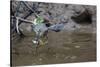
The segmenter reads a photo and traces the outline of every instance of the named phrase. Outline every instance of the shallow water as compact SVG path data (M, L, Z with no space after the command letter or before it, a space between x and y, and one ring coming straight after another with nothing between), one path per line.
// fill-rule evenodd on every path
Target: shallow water
M96 61L96 37L95 35L97 34L91 33L84 33L80 32L76 33L71 33L61 32L59 33L51 32L49 33L48 34L48 44L44 46L39 47L37 51L35 50L35 46L33 45L31 40L33 39L32 35L25 37L24 38L20 40L15 43L12 40L12 65L15 66L33 65L48 64L53 64L64 63L81 62Z

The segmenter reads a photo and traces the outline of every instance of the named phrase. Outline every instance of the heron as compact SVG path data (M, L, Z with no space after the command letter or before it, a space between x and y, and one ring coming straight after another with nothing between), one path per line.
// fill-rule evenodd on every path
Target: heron
M66 25L67 21L65 22L61 22L53 24L52 24L48 22L45 21L47 20L43 18L39 16L39 17L35 19L32 25L32 29L35 33L36 35L34 39L31 41L35 44L39 44L40 41L42 44L42 40L40 39L42 35L43 37L43 35L46 36L49 30L57 32L59 32L63 30L65 25Z

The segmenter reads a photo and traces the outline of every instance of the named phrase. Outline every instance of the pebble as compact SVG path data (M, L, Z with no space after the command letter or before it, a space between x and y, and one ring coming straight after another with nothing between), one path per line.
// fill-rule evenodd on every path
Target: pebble
M75 48L80 48L80 46L75 46Z
M71 56L66 56L65 59L67 59Z
M73 56L69 58L73 59L76 59L78 57L76 56Z
M56 57L57 58L58 58L57 54Z
M39 58L39 61L42 61L42 58Z

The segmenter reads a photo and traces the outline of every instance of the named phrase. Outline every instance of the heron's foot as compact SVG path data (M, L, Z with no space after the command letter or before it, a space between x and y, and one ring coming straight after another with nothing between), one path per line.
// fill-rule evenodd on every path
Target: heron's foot
M32 40L32 41L34 45L38 44L38 42L34 40Z

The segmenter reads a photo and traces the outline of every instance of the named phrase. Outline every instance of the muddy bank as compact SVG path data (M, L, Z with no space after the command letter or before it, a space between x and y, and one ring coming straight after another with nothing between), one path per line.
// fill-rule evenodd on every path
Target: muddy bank
M72 33L62 32L58 33L52 32L48 34L48 44L44 46L39 47L37 52L36 53L35 48L32 42L31 41L33 37L31 36L25 37L25 38L21 40L16 43L11 44L13 45L12 60L12 64L15 66L33 65L46 64L50 64L65 63L80 62L96 61L96 38L95 34L89 33Z

